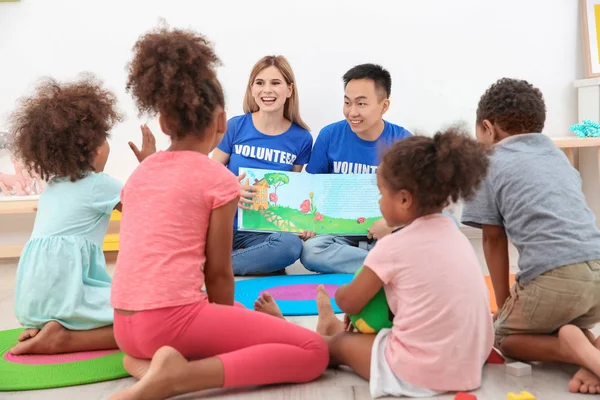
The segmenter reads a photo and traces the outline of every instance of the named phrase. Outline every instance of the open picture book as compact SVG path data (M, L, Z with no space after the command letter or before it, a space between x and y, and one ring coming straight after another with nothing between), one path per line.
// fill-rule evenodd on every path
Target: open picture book
M248 231L292 232L313 231L319 234L331 234L351 236L365 236L373 223L382 217L378 203L380 197L375 174L316 174L244 168L240 168L240 174L246 172L246 177L242 183L257 188L251 210L238 209L238 229Z

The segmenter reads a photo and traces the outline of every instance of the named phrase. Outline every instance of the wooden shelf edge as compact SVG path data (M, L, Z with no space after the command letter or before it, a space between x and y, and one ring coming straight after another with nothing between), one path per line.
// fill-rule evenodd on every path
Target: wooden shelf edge
M13 201L0 201L0 214L24 214L35 213L37 209L38 204L38 200L17 200Z
M36 213L38 205L38 200L8 200L4 201L0 201L0 214L19 214ZM118 210L114 210L111 215L111 221L121 221L121 214Z
M14 244L16 245L4 245L0 246L0 259L13 258L19 258L24 247L24 245Z
M0 259L20 258L22 251L26 244L10 244L8 245L0 245ZM118 234L110 234L112 235L107 235L107 237L103 244L103 251L105 255L110 254L114 254L118 253L119 249Z
M24 245L0 245L0 260L7 259L19 259L21 255ZM116 260L116 256L118 253L118 249L113 248L111 249L103 249L104 254L108 258Z
M551 137L556 146L560 148L573 148L596 147L600 147L600 137L580 138L574 135L573 136L555 137Z

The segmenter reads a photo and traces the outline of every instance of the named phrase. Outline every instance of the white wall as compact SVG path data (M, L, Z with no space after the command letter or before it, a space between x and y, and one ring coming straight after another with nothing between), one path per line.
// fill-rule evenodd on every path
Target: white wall
M209 36L224 64L219 73L227 98L230 116L240 113L247 78L253 63L265 54L282 54L288 57L297 76L302 115L316 135L321 126L342 118L342 74L356 63L378 62L391 71L393 80L392 106L385 118L411 129L429 132L461 118L472 126L479 97L492 82L503 76L528 79L543 90L549 111L545 133L552 136L566 135L569 125L576 122L576 93L571 82L584 76L578 2L573 0L507 0L501 1L463 0L365 0L287 2L267 0L186 1L182 0L106 0L93 2L78 0L22 0L18 3L0 3L0 127L19 96L29 90L38 76L49 75L62 79L75 77L79 71L94 71L117 93L128 118L114 130L107 171L124 182L137 163L125 143L138 139L140 122L129 97L125 92L126 66L132 46L139 35L157 24L159 17L163 17L173 26L194 28ZM0 242L3 228L7 225L0 217ZM163 135L159 144L163 148L168 143ZM154 120L150 126L158 130Z

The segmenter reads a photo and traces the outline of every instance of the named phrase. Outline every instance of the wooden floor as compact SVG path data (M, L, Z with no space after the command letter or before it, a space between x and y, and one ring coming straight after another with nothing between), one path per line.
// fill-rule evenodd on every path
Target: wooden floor
M367 382L347 370L329 370L318 380L308 384L276 386L272 387L238 390L217 390L177 397L179 399L278 400L282 399L293 400L299 399L320 400L355 400L371 399ZM518 378L507 375L502 365L490 365L485 367L482 387L474 393L481 400L505 400L508 392L528 391L536 395L538 400L565 400L590 398L590 395L571 395L567 389L567 383L574 371L572 367L552 365L534 365L532 376ZM109 382L59 389L24 392L0 392L0 399L47 400L95 400L106 399L112 394L133 384L133 377ZM14 283L16 267L16 262L0 262L0 330L15 328L19 326L14 316ZM316 327L316 317L293 317L290 321L311 329ZM307 273L302 267L298 265L292 267L289 273ZM444 395L436 398L446 400L453 399L455 395Z

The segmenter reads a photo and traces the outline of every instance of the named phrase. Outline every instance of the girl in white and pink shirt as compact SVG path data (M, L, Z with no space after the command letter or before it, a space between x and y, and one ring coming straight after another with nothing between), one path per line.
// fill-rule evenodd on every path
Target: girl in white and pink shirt
M374 334L347 332L348 318L345 325L335 317L325 290L319 290L318 301L320 315L318 331L328 339L331 364L347 365L365 379L369 379L372 397L391 396L427 397L450 391L471 391L481 386L482 368L493 347L493 328L487 291L477 258L468 240L451 220L441 214L444 207L461 198L470 198L487 172L488 160L484 150L457 126L438 133L433 138L420 136L411 137L398 142L386 153L376 175L381 193L380 206L383 217L390 226L405 226L399 230L381 239L367 257L362 270L352 282L339 288L335 296L338 306L348 314L358 314L383 286L390 310L394 314L393 327Z

